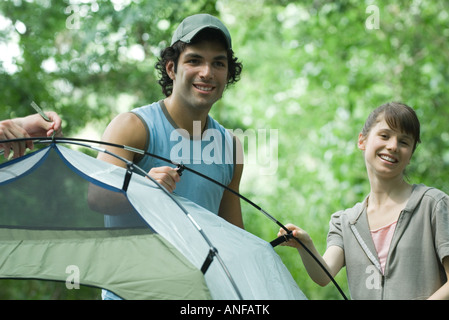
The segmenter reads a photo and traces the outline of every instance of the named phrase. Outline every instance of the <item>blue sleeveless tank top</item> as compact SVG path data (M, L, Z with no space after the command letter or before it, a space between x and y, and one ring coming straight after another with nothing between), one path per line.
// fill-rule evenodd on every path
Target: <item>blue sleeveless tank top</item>
M193 139L186 130L179 129L168 113L162 100L155 103L132 110L142 121L146 125L148 133L146 151L184 165L226 185L231 182L234 171L234 147L232 135L212 117L208 116L206 128L202 136L200 125L194 126L202 140ZM218 215L220 204L224 189L210 181L190 171L184 170L174 192L179 195L188 199ZM146 156L136 164L148 173L152 167L166 166L175 166L162 160L150 156Z
M198 131L201 139L193 139L186 130L179 129L170 116L162 100L130 111L138 116L146 127L147 135L145 150L151 153L184 165L225 185L229 185L233 177L234 171L235 153L233 137L227 130L211 117L208 116L206 127L202 135L198 122ZM180 180L177 184L174 193L186 198L217 215L224 190L222 187L188 170L184 170ZM107 227L140 226L144 221L136 215L118 215L116 216L105 216L105 223ZM168 166L175 167L174 164L146 155L135 164L148 173L152 167Z

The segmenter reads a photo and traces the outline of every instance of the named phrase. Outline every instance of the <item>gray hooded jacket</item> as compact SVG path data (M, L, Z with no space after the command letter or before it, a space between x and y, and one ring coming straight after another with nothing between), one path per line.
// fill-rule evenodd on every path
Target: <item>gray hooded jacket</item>
M328 247L336 245L344 249L346 269L350 292L353 299L424 299L429 297L447 281L445 272L442 263L443 258L449 255L449 196L439 190L421 185L414 185L412 195L405 208L400 214L389 250L384 273L382 274L378 257L370 232L367 218L366 203L367 199L362 203L358 203L352 208L334 213L331 218L327 243Z

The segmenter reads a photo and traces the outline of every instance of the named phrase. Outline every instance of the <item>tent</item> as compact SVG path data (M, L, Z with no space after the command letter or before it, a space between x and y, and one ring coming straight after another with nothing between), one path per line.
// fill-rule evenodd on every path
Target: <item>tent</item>
M245 299L253 300L276 299L302 299L306 298L275 251L269 243L244 230L234 226L203 208L175 194L169 194L155 182L137 172L139 168L129 163L127 169L111 165L79 151L68 148L74 141L53 138L49 146L20 158L3 163L0 167L0 278L31 279L51 280L77 283L109 290L124 299L152 299L156 300L183 299ZM123 227L105 226L105 208L119 209L139 221L135 226ZM83 144L103 152L104 150Z

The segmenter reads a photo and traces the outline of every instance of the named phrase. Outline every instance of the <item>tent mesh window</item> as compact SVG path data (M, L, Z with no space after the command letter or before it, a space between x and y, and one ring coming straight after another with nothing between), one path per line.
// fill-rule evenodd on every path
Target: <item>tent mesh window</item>
M56 152L50 152L46 157L22 175L11 179L1 185L1 202L3 208L0 212L0 221L2 225L22 227L37 228L76 229L105 228L104 217L100 212L95 210L95 203L89 204L89 189L93 189L94 185L72 170L61 160ZM107 190L113 200L115 192L121 201L126 201L126 197L118 191ZM132 210L128 210L128 214L136 215ZM90 198L92 203L97 200ZM127 208L132 209L131 204Z

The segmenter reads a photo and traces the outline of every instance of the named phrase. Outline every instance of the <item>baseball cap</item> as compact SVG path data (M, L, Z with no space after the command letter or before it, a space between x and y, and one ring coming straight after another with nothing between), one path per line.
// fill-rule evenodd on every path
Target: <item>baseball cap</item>
M209 28L216 29L222 32L226 41L227 46L230 50L232 47L231 42L231 38L230 34L228 30L222 22L217 18L211 15L207 14L197 14L188 17L184 19L175 31L172 37L171 45L180 40L186 43L190 43L190 42L202 29Z

